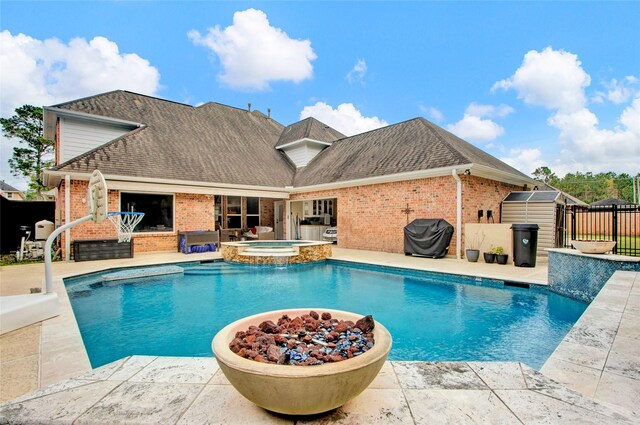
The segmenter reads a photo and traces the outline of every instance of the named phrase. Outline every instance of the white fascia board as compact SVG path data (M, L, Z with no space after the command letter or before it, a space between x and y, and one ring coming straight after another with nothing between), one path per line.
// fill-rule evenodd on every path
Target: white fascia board
M463 174L467 169L473 175L515 185L530 185L533 187L539 184L536 180L516 175L498 170L482 165L470 163L453 166L407 172L345 181L308 186L296 187L291 189L291 193L300 193L365 185L377 184L409 180L446 176L451 176L451 170L455 170L459 174Z
M472 168L470 168L472 176L473 175L514 185L531 186L530 188L541 185L541 183L535 179L524 176L517 175L479 164L474 164Z
M65 117L88 121L131 127L136 128L145 126L144 124L110 117L69 110L53 107L44 107L43 110L45 129L44 130L44 137L52 140L55 136L55 124L58 117Z
M294 146L299 144L306 143L318 144L324 146L331 146L331 143L327 142L320 141L308 138L304 138L294 141L293 141L277 147L277 149L282 149Z
M300 193L357 186L395 182L405 180L414 180L424 178L428 178L444 176L451 176L451 170L457 170L458 174L462 174L467 169L471 168L474 164L461 165L414 171L359 179L322 184L309 186L295 187L291 189L291 193Z
M284 199L289 199L289 190L282 187L266 187L250 185L238 185L223 183L212 183L195 181L177 180L114 175L104 174L108 189L143 192L174 193L251 196ZM61 179L66 175L70 175L72 180L89 180L90 173L79 173L51 170L45 170L45 177L49 186L58 185Z

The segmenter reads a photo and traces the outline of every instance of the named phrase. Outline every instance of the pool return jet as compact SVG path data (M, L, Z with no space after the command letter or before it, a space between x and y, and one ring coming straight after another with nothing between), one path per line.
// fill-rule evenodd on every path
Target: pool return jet
M129 242L134 228L142 219L145 213L124 211L116 212L108 212L108 191L105 179L99 170L95 170L90 177L88 191L88 206L89 214L79 219L66 224L57 229L47 238L44 249L45 261L45 292L41 294L28 294L0 297L0 335L25 326L59 315L59 304L58 295L53 290L52 264L51 252L53 243L58 236L66 230L84 222L91 221L96 224L108 219L113 223L116 228L119 242Z

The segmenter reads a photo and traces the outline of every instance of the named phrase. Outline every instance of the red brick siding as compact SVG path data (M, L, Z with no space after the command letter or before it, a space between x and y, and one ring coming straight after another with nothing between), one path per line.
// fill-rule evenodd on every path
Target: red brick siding
M134 252L177 251L177 231L198 230L213 230L215 224L213 195L205 195L177 193L175 197L175 228L173 232L161 233L140 233L134 235ZM117 237L115 227L106 219L103 223L97 224L90 222L83 223L71 229L71 241L84 239L113 238ZM71 181L71 221L75 220L88 214L87 205L81 201L86 198L88 181ZM108 211L119 211L119 191L109 189ZM60 197L57 206L61 211L64 222L64 180L60 190ZM62 244L64 249L64 233Z
M274 199L266 198L260 198L260 218L261 226L265 226L274 227Z
M337 223L340 230L339 246L347 248L372 250L399 253L403 253L403 228L407 222L407 215L401 211L408 205L413 210L409 215L409 221L418 218L443 218L456 227L456 180L450 176L353 187L291 195L291 200L337 198ZM213 195L198 195L177 193L175 197L175 230L170 233L135 234L135 252L170 251L177 249L177 230L213 230L215 223ZM484 222L488 208L494 211L495 222L499 222L500 201L512 190L518 190L522 188L474 176L462 176L462 222L477 222L477 209L484 209ZM115 238L117 233L109 221L97 225L85 222L71 230L71 239ZM75 220L87 214L87 205L81 201L86 197L87 182L71 181L71 219ZM274 199L262 198L260 207L261 225L273 227ZM119 192L111 190L109 194L109 211L119 211ZM57 205L64 220L64 185L63 181ZM449 254L455 256L456 235L454 234Z
M418 218L443 218L456 227L456 181L452 176L362 186L292 195L290 200L299 200L325 198L337 198L338 210L337 224L339 229L339 247L399 253L403 253L403 229L407 222L407 215L401 211L408 206L413 210L409 215L408 221ZM499 209L501 200L512 190L518 189L518 187L472 176L460 176L462 181L462 196L463 202L462 217L463 223L477 221L477 209L492 209L495 214L495 221L499 222ZM455 256L456 248L456 236L454 232L449 255Z

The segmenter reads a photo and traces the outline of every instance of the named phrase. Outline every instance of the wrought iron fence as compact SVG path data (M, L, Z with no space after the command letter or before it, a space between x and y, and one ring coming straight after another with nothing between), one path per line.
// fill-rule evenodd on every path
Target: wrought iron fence
M613 250L614 254L634 256L640 256L640 205L581 206L573 205L566 212L570 217L566 219L567 227L566 231L565 246L571 246L571 240L600 240L617 241Z

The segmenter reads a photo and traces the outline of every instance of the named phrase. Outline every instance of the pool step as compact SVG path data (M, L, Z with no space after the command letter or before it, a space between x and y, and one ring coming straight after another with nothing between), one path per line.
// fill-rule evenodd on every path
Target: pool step
M195 268L185 269L184 274L187 275L211 275L209 276L221 275L226 276L245 273L247 272L239 269L205 268L201 268L197 267Z
M178 266L159 266L161 267L140 268L142 269L134 268L106 274L102 276L102 281L109 282L123 280L127 280L144 278L172 274L183 274L184 269Z

